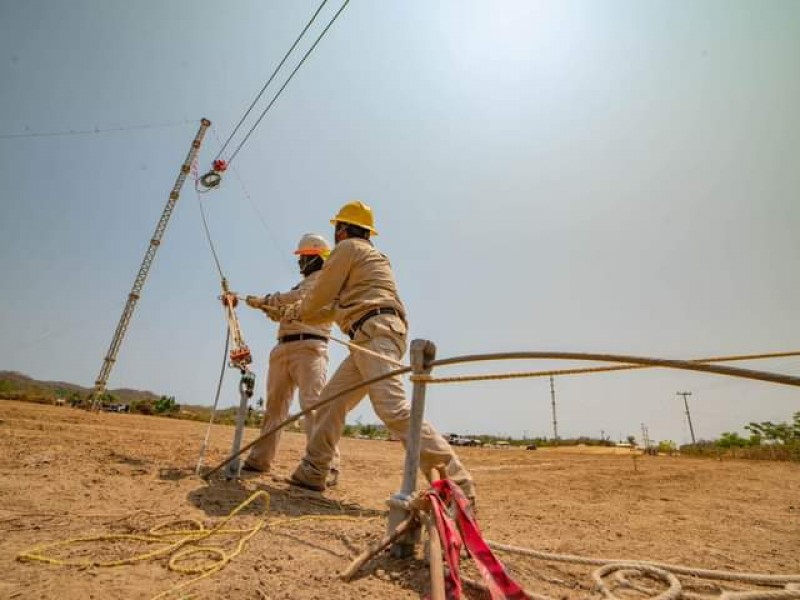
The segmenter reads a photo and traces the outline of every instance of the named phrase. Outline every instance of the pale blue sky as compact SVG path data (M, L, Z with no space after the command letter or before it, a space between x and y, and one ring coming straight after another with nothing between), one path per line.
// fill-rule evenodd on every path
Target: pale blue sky
M233 287L245 294L285 289L297 279L291 248L306 230L331 235L328 220L343 202L357 197L374 206L380 236L375 243L392 258L414 336L435 340L441 357L478 352L522 350L602 351L673 358L794 350L800 337L797 235L800 219L800 1L402 2L353 0L234 162L248 194L232 175L204 200L224 268ZM72 136L0 139L0 368L90 385L94 381L138 266L200 117L210 117L219 136L225 138L318 4L314 2L157 2L0 0L0 135L193 121L168 127ZM185 187L108 385L150 389L188 403L209 404L213 398L224 334L217 279L203 235L194 191ZM800 391L771 384L664 371L560 378L557 383L561 435L638 435L643 421L654 439L689 440L678 390L690 390L697 436L711 437L754 420L784 420L800 408ZM545 379L432 388L427 415L442 431L551 434L549 386ZM251 311L241 311L244 335L258 357L259 384L275 328ZM798 374L800 359L747 365ZM482 366L479 371L557 366L531 362ZM220 146L212 132L201 153L206 166ZM236 401L236 373L229 372L225 404ZM374 419L365 401L351 416ZM331 16L339 4L331 0L321 16Z

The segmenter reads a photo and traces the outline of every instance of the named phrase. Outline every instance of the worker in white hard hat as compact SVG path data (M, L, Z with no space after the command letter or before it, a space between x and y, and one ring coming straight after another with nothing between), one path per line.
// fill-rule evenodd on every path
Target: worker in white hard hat
M290 322L281 322L277 334L278 342L269 355L265 412L261 432L266 432L286 419L295 391L299 390L299 401L302 411L318 402L327 377L328 360L328 338L330 334L332 314L321 312L313 327L316 333L309 332L310 327ZM272 320L279 320L280 308L302 299L313 287L330 253L330 247L326 240L318 234L309 233L302 236L295 252L303 279L288 292L270 294L264 297L248 296L245 302L251 307L263 310ZM275 458L280 437L280 431L258 442L251 450L243 466L244 471L269 471ZM337 485L339 471L339 451L335 448L326 485ZM313 412L304 418L304 429L307 436L311 435L316 420Z
M395 279L388 259L373 246L370 237L376 234L372 209L360 201L346 203L331 221L335 228L336 245L313 287L301 301L282 310L284 322L294 319L312 323L333 306L335 322L352 340L354 344L395 361L401 360L407 349L406 310L398 295ZM402 377L398 375L347 393L317 410L315 427L308 441L305 455L289 479L290 484L323 492L328 471L335 458L346 415L368 394L375 412L393 436L405 443L410 420L410 405L405 395ZM448 477L461 486L466 496L474 500L475 490L472 478L446 440L426 421L422 429L420 457L420 468L426 476L443 466ZM395 369L396 365L372 354L352 350L322 391L321 401Z

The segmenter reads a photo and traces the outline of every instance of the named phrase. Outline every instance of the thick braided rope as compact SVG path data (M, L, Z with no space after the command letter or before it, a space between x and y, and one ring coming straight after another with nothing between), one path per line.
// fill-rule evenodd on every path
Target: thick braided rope
M632 368L643 368L638 366L633 367L623 366L608 366L604 367L564 369L543 371L515 372L511 372L492 374L442 377L434 377L430 375L423 374L410 376L411 382L423 382L432 384L461 383L477 381L507 380L512 379L565 375L593 373L631 369Z
M506 380L510 379L597 373L650 368L649 365L610 365L608 366L573 368L542 371L510 372L492 374L443 377L436 377L429 375L412 375L410 380L434 384L453 383L461 383L475 381ZM800 356L800 351L790 351L786 352L768 353L746 355L720 356L697 359L689 361L702 364L707 363L719 363L780 358Z
M676 600L680 598L707 600L710 596L684 591L680 582L677 578L677 574L713 580L743 582L756 585L786 586L778 590L725 591L719 596L720 600L800 600L800 574L792 575L771 575L703 569L650 561L627 560L585 557L574 555L549 553L486 540L492 549L552 562L563 562L586 565L596 565L600 567L591 574L598 590L609 600L618 600L617 596L610 590L604 578L616 572L618 581L623 586L647 594L653 600ZM627 577L649 575L668 584L668 589L653 596L654 590L633 584L627 581Z
M800 584L800 574L790 575L769 575L754 573L743 573L728 571L701 569L679 565L649 561L583 557L575 555L550 553L486 540L490 547L507 552L553 562L567 562L577 564L602 566L610 564L624 564L631 568L648 567L658 568L671 573L725 581L738 581L756 584L776 586L790 584Z

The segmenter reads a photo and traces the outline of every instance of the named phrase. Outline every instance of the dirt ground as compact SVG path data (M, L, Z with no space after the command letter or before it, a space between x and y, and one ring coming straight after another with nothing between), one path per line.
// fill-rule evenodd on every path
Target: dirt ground
M259 488L270 493L269 527L257 533L225 568L165 598L303 599L308 598L416 598L428 595L428 572L422 557L402 561L383 555L369 563L351 584L336 577L364 547L380 538L385 530L386 499L399 489L404 454L399 443L349 439L342 440L343 472L339 486L323 494L297 492L277 479L291 471L303 448L304 436L284 433L276 473L234 482L205 484L193 475L205 424L126 414L91 414L75 409L0 401L0 599L60 598L150 599L194 577L168 569L166 557L108 568L67 566L17 560L18 554L37 545L81 537L114 534L144 534L157 523L192 518L211 526ZM486 539L543 551L604 558L652 560L707 568L778 574L800 574L800 464L704 460L675 457L633 457L629 451L603 453L587 448L539 450L464 448L458 450L479 484L478 518ZM500 552L499 557L527 589L556 598L596 597L590 575L594 567L545 561ZM56 558L112 560L128 554L153 551L119 539L96 544L88 542L50 552ZM232 427L215 427L207 462L213 465L224 459L232 438ZM260 500L231 522L229 527L252 527L266 507ZM278 519L303 515L338 515L348 519L311 519L280 525ZM690 582L684 584L709 593L716 591L712 583ZM217 542L233 550L236 535ZM626 590L620 597L645 597Z

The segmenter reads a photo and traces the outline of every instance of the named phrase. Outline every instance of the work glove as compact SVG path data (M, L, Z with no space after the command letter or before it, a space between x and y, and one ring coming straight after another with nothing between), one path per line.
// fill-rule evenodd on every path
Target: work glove
M282 311L278 308L266 305L259 306L263 311L272 321L277 322L281 321L282 315Z
M281 321L295 321L300 320L300 302L291 304L281 307Z
M263 298L256 296L248 295L245 299L246 305L252 308L257 309L262 308L263 302Z

